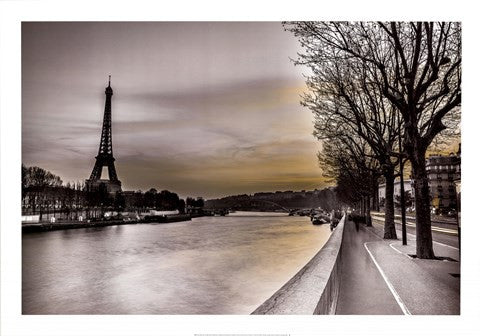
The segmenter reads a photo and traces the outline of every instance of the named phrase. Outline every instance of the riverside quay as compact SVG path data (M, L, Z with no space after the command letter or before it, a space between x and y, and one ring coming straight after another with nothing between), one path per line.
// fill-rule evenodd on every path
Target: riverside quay
M41 21L21 21L22 101L21 224L17 219L6 226L21 231L21 312L25 315L107 315L126 314L179 315L460 315L461 251L461 156L462 22L287 21L283 22L143 22ZM464 323L460 319L436 323L434 327ZM9 262L1 276L15 273ZM136 329L158 330L140 323ZM10 204L8 212L19 210L18 204ZM34 320L30 320L38 331L46 332ZM2 295L19 293L9 288ZM175 326L181 329L191 326L186 323Z

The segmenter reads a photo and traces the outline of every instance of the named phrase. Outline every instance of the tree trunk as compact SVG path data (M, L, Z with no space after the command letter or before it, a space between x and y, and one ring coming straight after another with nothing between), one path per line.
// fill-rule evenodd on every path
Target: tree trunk
M32 212L34 216L36 214L37 202L37 195L38 194L34 193L32 198L31 201Z
M367 208L367 201L366 196L362 196L362 215L364 219L364 223L366 224Z
M373 210L377 212L379 211L379 204L378 187L378 181L375 179L373 183Z
M385 211L384 234L384 239L397 239L396 230L394 220L394 176L393 171L389 171L384 174L385 180Z
M365 221L366 226L370 227L372 226L371 213L371 200L370 196L367 196L366 199L366 210Z
M434 259L435 257L433 249L430 212L430 195L428 181L428 176L426 171L425 154L422 155L417 153L417 160L411 160L412 166L412 176L414 180L415 203L416 217L416 252L418 258L427 259Z

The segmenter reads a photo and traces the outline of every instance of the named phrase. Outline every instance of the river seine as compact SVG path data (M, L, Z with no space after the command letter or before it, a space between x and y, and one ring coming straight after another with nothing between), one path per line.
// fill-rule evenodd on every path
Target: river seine
M249 314L282 286L314 256L329 238L330 230L328 225L313 226L308 217L287 216L283 214L271 213L237 212L224 217L206 217L196 218L191 221L163 224L140 224L22 234L22 310L24 314Z

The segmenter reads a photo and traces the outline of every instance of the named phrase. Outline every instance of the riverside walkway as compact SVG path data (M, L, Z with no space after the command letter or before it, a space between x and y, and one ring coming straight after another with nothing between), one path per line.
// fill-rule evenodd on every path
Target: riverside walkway
M352 222L346 222L344 230L344 235L342 255L341 274L338 303L337 304L336 314L346 315L347 314L363 314L367 315L384 314L402 314L402 311L398 305L364 245L365 243L378 242L382 240L369 231L362 228L357 232Z
M403 246L400 240L383 240L383 222L375 221L371 227L360 226L358 233L353 222L347 221L345 225L342 252L341 279L336 314L357 314L368 315L383 314L460 314L460 266L459 251L457 247L441 243L434 242L434 250L437 257L443 257L443 260L423 260L410 257L415 253L415 238L414 234L408 234L408 246ZM397 235L401 238L401 233L397 230Z

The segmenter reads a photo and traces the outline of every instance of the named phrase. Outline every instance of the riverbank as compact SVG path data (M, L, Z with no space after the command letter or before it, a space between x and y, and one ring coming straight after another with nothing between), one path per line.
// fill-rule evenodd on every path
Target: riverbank
M160 224L184 221L188 221L192 219L192 216L188 215L172 215L170 216L149 216L149 218L140 220L108 220L86 221L66 221L51 223L47 222L43 223L22 223L22 233L39 232L74 229L102 227L118 225L143 224L146 223L158 223Z
M339 270L341 263L341 253L343 238L344 224L347 217L344 215L326 243L314 257L296 274L283 286L253 312L252 315L280 314L295 315L330 314L334 314L336 309L337 299L339 294L340 276Z

